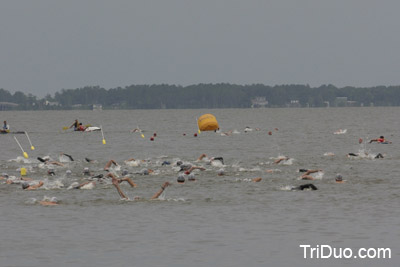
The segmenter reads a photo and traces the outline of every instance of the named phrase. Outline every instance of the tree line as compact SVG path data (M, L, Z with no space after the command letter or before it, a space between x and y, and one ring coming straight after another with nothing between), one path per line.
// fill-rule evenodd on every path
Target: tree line
M353 87L338 88L333 85L324 85L317 87L311 87L307 85L283 85L269 86L261 84L243 85L224 83L217 84L201 84L185 86L163 84L155 85L132 85L122 88L122 87L107 89L96 86L90 86L74 89L63 89L53 95L48 94L42 100L35 96L18 91L13 94L6 90L0 88L0 106L7 109L32 110L61 109L91 109L93 105L102 105L103 109L184 109L207 108L233 108L268 107L315 107L338 106L400 106L400 86L383 86L363 88ZM15 105L7 105L12 102Z

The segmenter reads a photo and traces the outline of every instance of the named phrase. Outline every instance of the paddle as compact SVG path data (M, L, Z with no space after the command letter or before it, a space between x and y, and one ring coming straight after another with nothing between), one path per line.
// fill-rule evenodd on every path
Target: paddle
M23 155L26 159L29 158L28 154L24 151L22 147L16 137L14 136L15 141L16 141L20 148L23 153Z
M69 130L67 129L71 128L66 126L61 129L65 130ZM93 126L90 124L88 124L84 126L87 127L85 128Z
M31 150L35 150L35 147L33 146L31 141L27 132L25 130L25 135L26 135L29 142L31 146Z
M103 132L103 128L101 124L100 127L100 128L103 140L102 138L102 142L104 146L106 144L106 140L105 140Z

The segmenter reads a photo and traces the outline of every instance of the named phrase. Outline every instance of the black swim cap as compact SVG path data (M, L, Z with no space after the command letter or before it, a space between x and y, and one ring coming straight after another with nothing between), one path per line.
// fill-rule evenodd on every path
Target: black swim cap
M22 189L24 189L24 190L28 188L29 186L30 185L26 182L25 182L23 183L22 184Z

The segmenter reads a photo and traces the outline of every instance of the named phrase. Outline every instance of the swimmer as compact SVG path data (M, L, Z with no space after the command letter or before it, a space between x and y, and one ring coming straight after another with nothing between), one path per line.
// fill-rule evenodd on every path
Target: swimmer
M249 178L241 179L237 178L236 181L251 182L259 182L263 179L261 177L257 177L255 178Z
M210 164L214 161L220 161L223 165L224 163L223 157L214 157L208 158L208 156L207 155L203 153L204 154L202 154L198 157L197 161L201 161L203 160L207 162L209 164Z
M139 172L137 172L134 174L147 175L154 173L154 170L150 169L147 169L145 168L143 169Z
M303 190L307 189L314 190L318 190L318 189L315 185L311 184L303 184L305 185L301 185L297 187L294 187L290 190Z
M177 179L177 183L181 184L185 183L185 175L183 174L179 174Z
M246 127L244 130L245 133L252 131L253 131L253 129L247 126Z
M132 187L136 187L137 185L128 177L121 178L117 178L114 174L110 173L108 173L107 176L112 178L112 183L115 187L121 198L126 199L128 199L128 197L124 194L119 185L121 183L124 181L128 182L131 186Z
M60 156L64 156L63 155L69 158L71 160L69 161L74 161L74 160L71 155L69 155L65 153L60 153Z
M54 176L56 175L54 169L50 168L52 169L48 169L47 173L49 174L47 175Z
M125 181L131 185L131 187L137 187L137 185L133 182L131 178L128 177L118 178L112 173L108 173L107 176L107 177L111 177L113 181L114 180L117 180L118 184L119 184Z
M83 175L86 176L92 176L92 175L88 167L85 167L83 171Z
M171 165L172 164L168 161L163 161L161 165L163 166L167 165Z
M316 170L307 170L301 177L302 180L314 180L315 178L309 174L320 172L322 172L322 170L314 169Z
M0 180L4 180L9 178L8 174L6 173L2 173L0 176Z
M7 177L6 184L21 184L19 183L24 182L33 181L33 179L31 178L25 177L15 178L17 177L10 178L9 179L7 174Z
M225 174L225 170L223 169L219 169L217 173L218 176L224 176Z
M283 157L281 157L274 161L274 164L278 164L282 162L283 161L287 161L291 158L285 156Z
M195 173L190 173L188 176L188 181L196 182L196 180L194 174Z
M40 205L45 206L54 206L59 205L57 200L43 200L39 202Z
M131 133L142 132L142 130L138 128L134 128L136 129L133 129L130 131Z
M151 200L156 199L164 192L165 188L171 185L169 182L165 182L161 187L161 189L151 197Z
M384 136L380 136L379 138L370 140L369 143L375 142L380 143L385 143L389 144L393 143L389 141L384 138Z
M90 189L95 186L95 182L93 181L89 181L85 182L77 186L73 187L73 189L88 189L88 187L92 187ZM87 186L86 187L86 188L83 187Z
M40 157L37 157L37 159L47 165L52 165L63 166L65 165L57 161L50 161L50 159L48 158L44 159Z
M117 162L113 160L109 160L105 166L104 169L105 171L109 171L109 170L111 166L112 165L119 166L119 164L115 163Z
M95 179L101 179L105 176L102 174L98 174L100 175L93 176L90 178Z
M39 181L39 183L35 185L28 185L30 184L26 182L22 183L22 189L25 190L34 190L39 188L43 186L44 184L44 182L43 181Z
M97 163L97 161L95 160L90 159L86 157L85 156L85 161L89 163Z
M362 155L359 153L349 153L348 152L347 157L359 157ZM373 158L377 159L384 158L384 156L380 153L379 153ZM368 156L369 154L366 152L363 153L364 156Z
M223 136L228 136L232 135L233 131L234 130L232 130L225 132L221 132L220 135Z
M343 178L341 174L337 174L335 178L335 182L338 183L344 183L345 181L344 182Z

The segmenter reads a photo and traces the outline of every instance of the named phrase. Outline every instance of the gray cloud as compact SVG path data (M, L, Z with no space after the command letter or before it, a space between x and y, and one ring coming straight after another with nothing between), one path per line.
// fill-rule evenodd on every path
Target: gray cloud
M316 86L329 83L339 86L351 86L400 85L400 76L396 73L400 66L400 55L397 51L400 41L397 31L400 19L397 13L400 8L400 1L345 0L326 1L320 0L271 0L223 1L213 0L191 1L166 0L104 1L97 0L75 1L54 1L50 0L18 1L7 0L1 2L0 15L0 25L1 46L0 53L0 87L13 92L18 90L40 96L67 88L76 88L88 85L99 85L106 88L136 84L168 83L186 85L190 84L227 82L240 84L263 83L269 85L298 83Z

